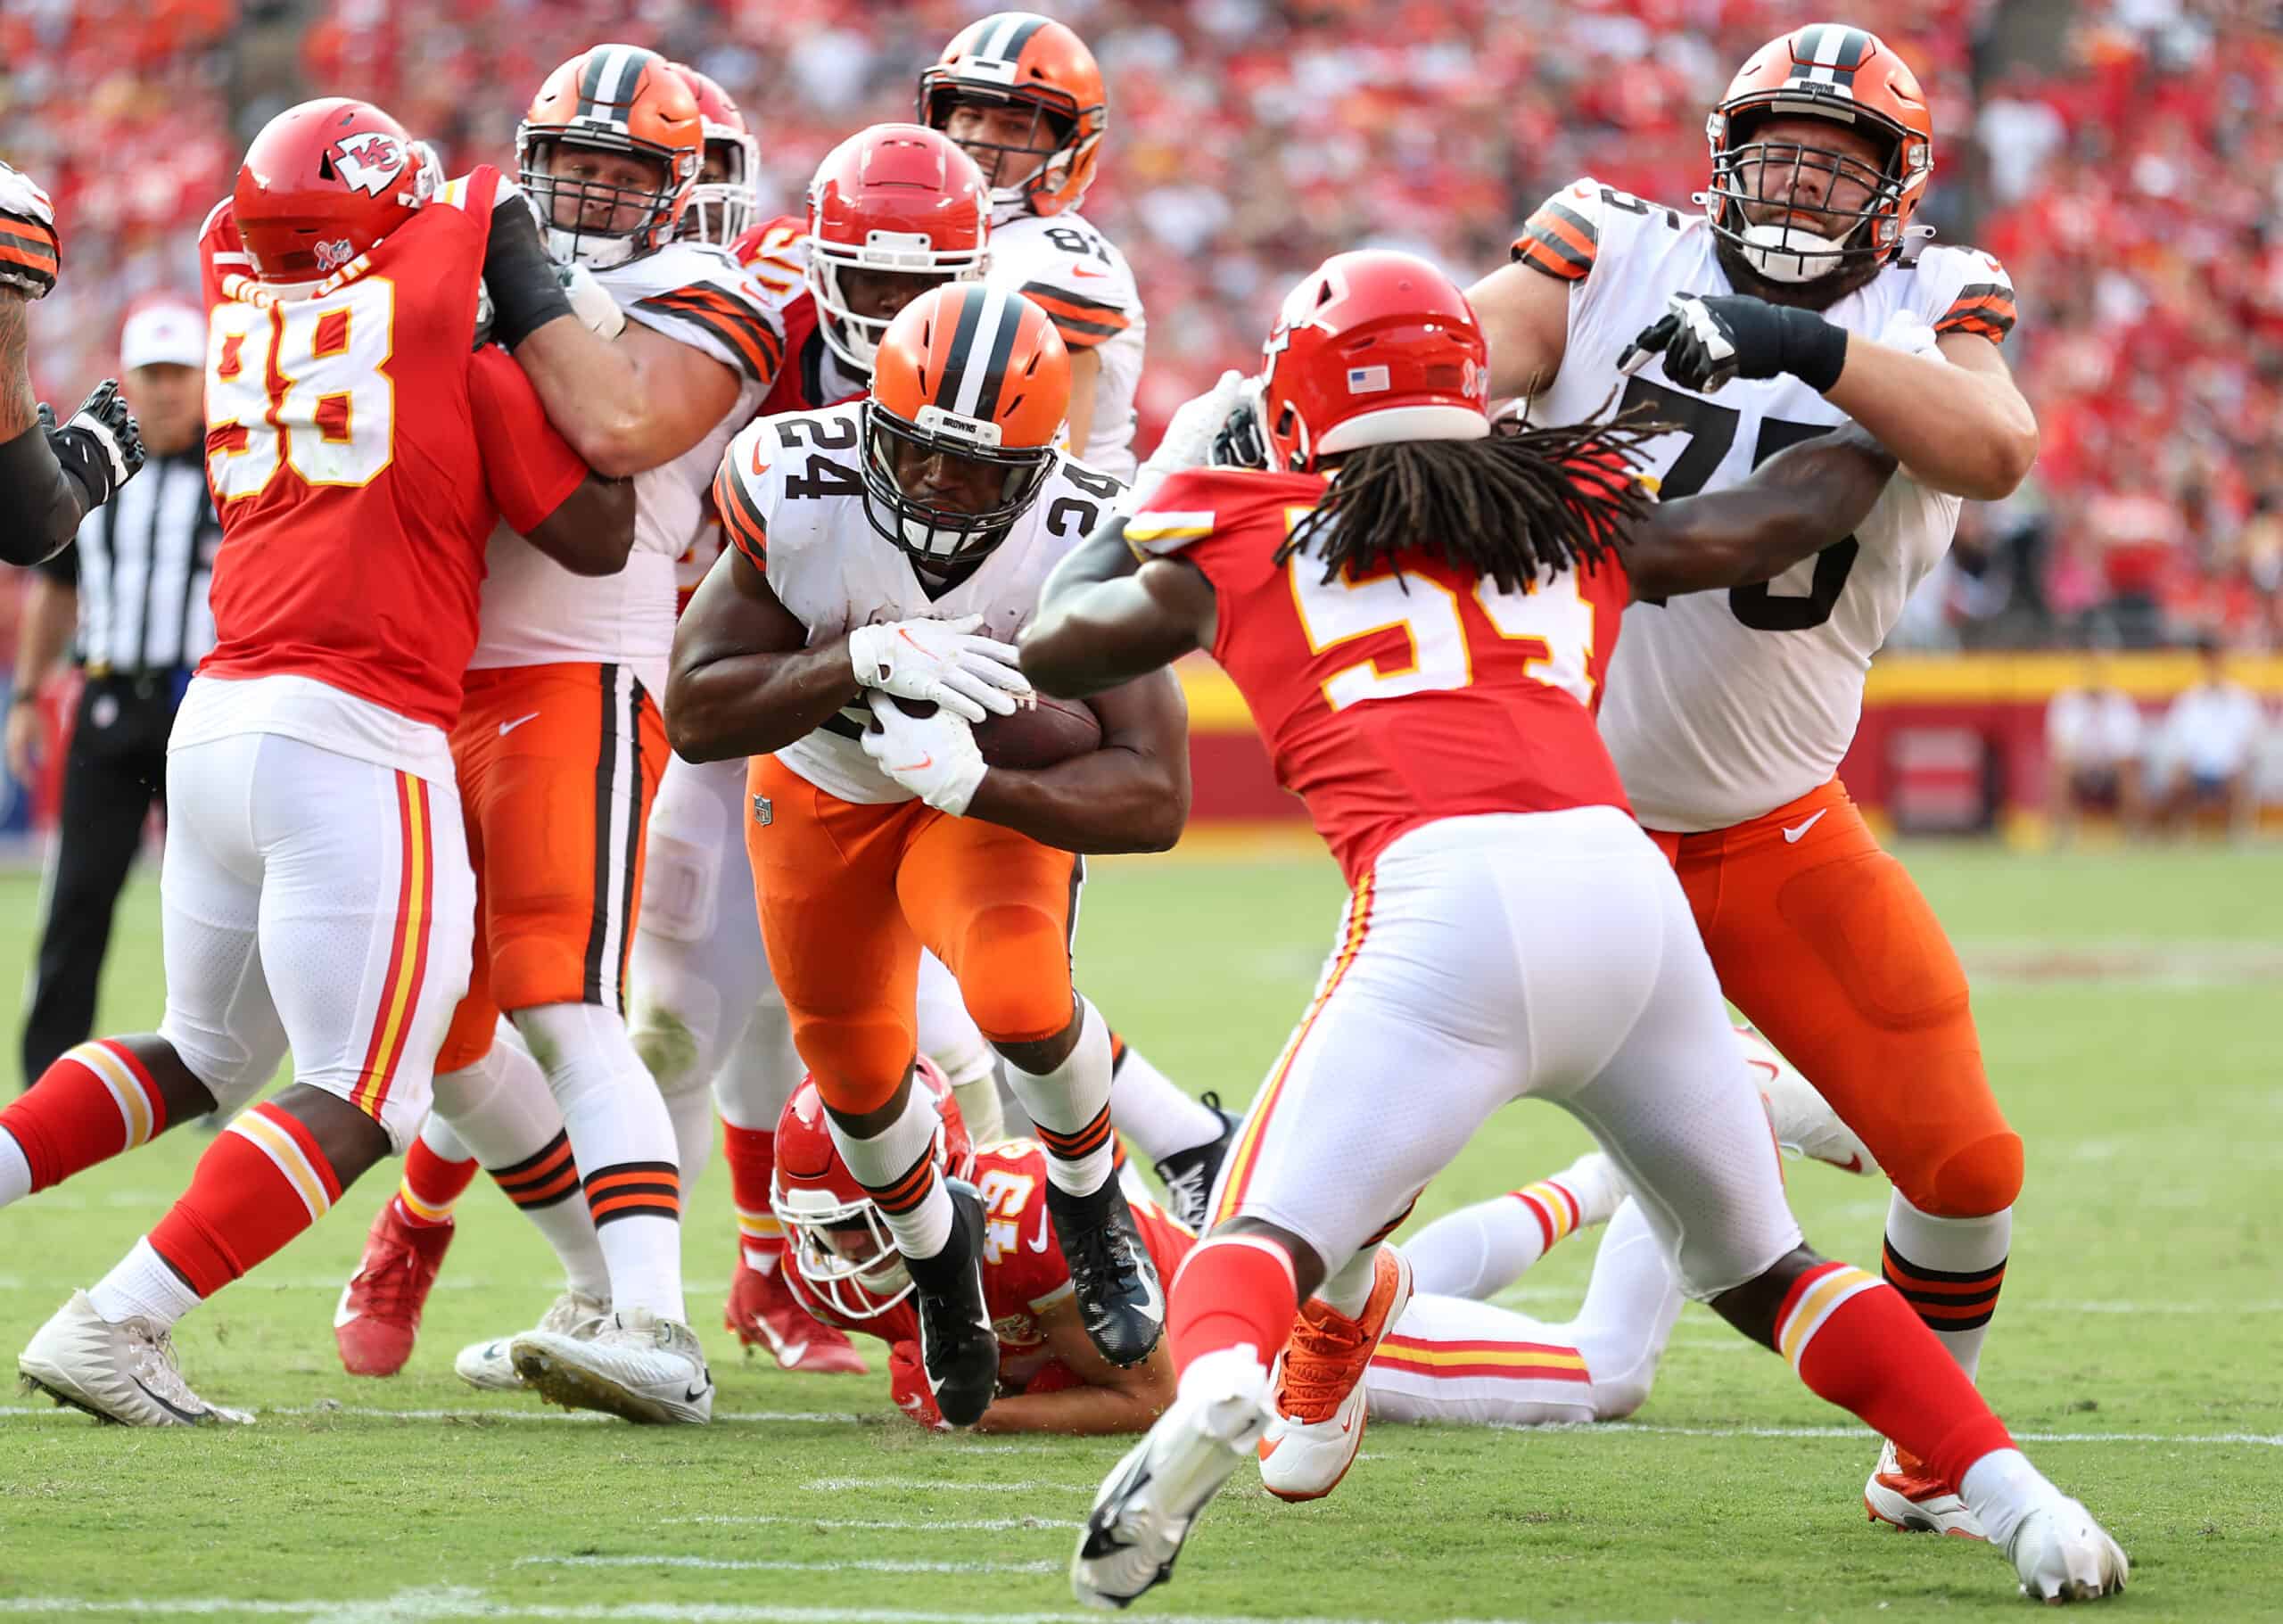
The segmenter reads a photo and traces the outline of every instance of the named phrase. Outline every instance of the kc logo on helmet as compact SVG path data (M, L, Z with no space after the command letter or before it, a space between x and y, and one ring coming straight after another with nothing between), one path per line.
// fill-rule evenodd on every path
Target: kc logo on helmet
M334 144L325 154L338 178L350 188L377 197L405 170L410 157L405 144L386 132L367 130L352 133Z

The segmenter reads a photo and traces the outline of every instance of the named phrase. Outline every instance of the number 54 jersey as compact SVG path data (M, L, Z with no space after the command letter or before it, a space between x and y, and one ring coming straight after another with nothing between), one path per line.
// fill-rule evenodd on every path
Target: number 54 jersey
M1910 594L1949 547L1961 503L1898 473L1859 532L1768 583L1680 598L1630 614L1601 722L1638 818L1651 828L1688 832L1735 826L1793 801L1830 780L1856 732L1865 675ZM1718 260L1708 218L1643 202L1585 177L1557 193L1529 218L1512 252L1524 266L1570 284L1566 355L1554 378L1529 404L1533 421L1561 425L1593 416L1618 389L1620 408L1643 407L1675 429L1647 445L1646 457L1668 499L1735 484L1775 453L1845 422L1845 414L1796 377L1732 382L1710 397L1678 389L1656 361L1628 380L1617 372L1617 359L1634 336L1664 315L1669 293L1728 294L1735 291ZM1832 323L1893 345L1933 353L1933 336L1958 332L2000 342L2014 321L2014 290L1999 261L1972 248L1925 246L1822 312Z
M863 401L760 419L738 434L722 458L713 490L728 540L764 577L781 604L806 627L811 643L832 639L862 625L914 618L982 617L980 634L1010 642L1034 615L1045 576L1096 525L1126 486L1059 453L1038 495L994 548L956 585L930 593L908 555L874 528L860 474ZM870 713L853 707L776 754L793 771L837 799L861 805L901 803L913 796L880 771L858 742Z

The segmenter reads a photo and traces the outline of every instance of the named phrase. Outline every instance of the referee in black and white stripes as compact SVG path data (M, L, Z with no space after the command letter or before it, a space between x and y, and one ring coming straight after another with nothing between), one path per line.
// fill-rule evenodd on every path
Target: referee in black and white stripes
M120 349L150 456L141 474L82 522L74 544L40 565L26 596L4 737L10 771L25 780L50 746L34 696L70 647L86 677L64 771L58 838L51 860L45 917L21 1042L22 1087L90 1033L114 909L154 800L163 804L168 735L192 668L214 642L207 586L221 532L205 480L202 383L207 322L194 307L172 301L145 306L126 320Z

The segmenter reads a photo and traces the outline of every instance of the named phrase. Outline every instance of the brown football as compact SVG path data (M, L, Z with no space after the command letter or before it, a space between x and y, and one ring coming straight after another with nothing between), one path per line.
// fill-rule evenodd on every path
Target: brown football
M1013 770L1030 771L1050 767L1100 747L1102 733L1099 719L1084 701L1065 700L1034 694L1010 715L992 715L972 730L980 752L988 765ZM919 717L934 713L933 703L886 696L908 713Z

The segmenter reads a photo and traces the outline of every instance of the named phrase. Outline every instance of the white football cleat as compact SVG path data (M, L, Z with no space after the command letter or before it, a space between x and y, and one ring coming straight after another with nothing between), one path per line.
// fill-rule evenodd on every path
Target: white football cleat
M1892 1440L1885 1441L1877 1467L1864 1487L1864 1504L1870 1518L1907 1532L1933 1532L1980 1540L1988 1538L1986 1530L1962 1497L1950 1486L1926 1473L1915 1457L1904 1457Z
M1751 1026L1737 1026L1736 1031L1781 1148L1795 1155L1822 1161L1847 1172L1871 1176L1881 1170L1867 1147L1842 1120L1809 1081Z
M1081 1602L1100 1609L1123 1608L1169 1576L1195 1518L1254 1448L1271 1415L1264 1401L1267 1377L1248 1347L1204 1355L1185 1373L1188 1393L1179 1397L1113 1469L1096 1497L1069 1569L1073 1592Z
M2061 1497L2026 1514L2017 1525L2006 1550L2020 1579L2023 1595L2052 1603L2094 1600L2124 1590L2130 1562L2117 1543L2076 1499Z
M620 1311L589 1336L540 1329L519 1335L511 1341L508 1354L524 1386L565 1408L599 1410L639 1423L704 1424L710 1420L715 1389L699 1341L688 1325L639 1310Z
M106 1422L144 1427L251 1423L251 1414L207 1404L192 1390L181 1376L170 1336L139 1316L114 1324L98 1315L85 1291L77 1291L40 1329L19 1357L19 1373L26 1385Z
M516 1372L511 1354L512 1337L466 1345L454 1359L454 1371L466 1384L480 1390L520 1392L526 1385ZM611 1310L608 1301L566 1290L557 1298L536 1327L539 1331L562 1334L581 1340L590 1340L608 1322Z
M1264 1485L1281 1500L1303 1501L1323 1497L1337 1487L1357 1455L1367 1419L1365 1373L1382 1337L1401 1315L1412 1297L1413 1266L1396 1247L1381 1245L1374 1260L1374 1287L1361 1315L1352 1321L1313 1299L1302 1305L1287 1347L1272 1370L1272 1405L1277 1418L1258 1446Z

